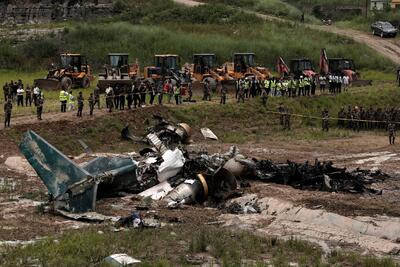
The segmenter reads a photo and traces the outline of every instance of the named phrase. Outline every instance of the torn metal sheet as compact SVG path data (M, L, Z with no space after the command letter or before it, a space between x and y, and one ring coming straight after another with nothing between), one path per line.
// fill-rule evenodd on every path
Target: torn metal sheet
M164 181L140 193L139 196L144 197L149 197L154 200L160 200L166 196L167 194L173 190L173 188L169 182L168 181Z
M105 262L113 266L119 267L119 266L123 267L124 266L132 266L138 264L136 263L141 263L141 261L133 258L129 256L126 254L115 254L111 255L106 258L105 257Z
M205 139L218 140L218 137L208 128L201 128L201 132L202 134Z
M106 216L95 212L77 213L79 214L67 212L62 210L56 210L56 212L65 217L70 219L88 222L86 221L93 222L102 222L106 221L117 222L120 218L121 217Z
M185 161L185 158L181 150L177 149L173 150L168 150L162 155L163 161L160 165L157 172L159 181L162 182L168 179L169 178L176 176L180 171L184 165Z

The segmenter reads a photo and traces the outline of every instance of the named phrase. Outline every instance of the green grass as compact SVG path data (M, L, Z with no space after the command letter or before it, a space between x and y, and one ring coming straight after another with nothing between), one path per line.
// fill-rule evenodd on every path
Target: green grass
M284 241L275 238L259 237L250 232L240 231L231 231L209 226L174 225L158 229L133 230L118 232L112 232L106 227L75 231L71 231L59 236L54 236L25 247L9 248L0 249L0 265L5 267L10 266L27 266L35 263L44 266L108 266L102 261L105 257L117 253L125 253L142 261L139 266L193 266L186 261L186 255L201 253L211 256L223 266L243 266L244 261L252 261L251 266L266 266L270 264L277 266L287 266L291 262L295 262L303 266L330 266L334 264L341 266L398 266L389 258L364 257L354 253L335 252L329 255L323 260L323 252L313 244L293 239ZM102 230L104 234L98 234L98 229Z
M0 40L0 63L3 68L25 70L39 70L47 67L49 63L57 60L58 53L67 51L78 52L86 55L90 63L98 71L105 62L107 53L114 52L128 52L131 56L131 62L137 57L142 67L153 64L153 55L157 53L178 53L181 57L181 63L191 62L193 53L211 52L216 54L220 64L230 60L234 52L256 52L258 64L275 69L276 59L280 56L284 57L287 61L292 58L307 57L317 64L321 47L325 47L331 57L352 57L359 68L383 71L393 71L395 67L390 61L366 47L349 39L332 34L314 31L297 24L272 22L264 23L253 15L242 13L233 7L221 4L217 5L208 5L192 8L185 7L174 4L170 1L147 1L142 0L134 2L122 1L127 7L125 12L109 21L93 21L67 24L63 35L61 39L49 37L15 45L12 40ZM254 0L253 9L274 10L276 6L287 8L289 13L294 12L297 17L299 10L278 1Z

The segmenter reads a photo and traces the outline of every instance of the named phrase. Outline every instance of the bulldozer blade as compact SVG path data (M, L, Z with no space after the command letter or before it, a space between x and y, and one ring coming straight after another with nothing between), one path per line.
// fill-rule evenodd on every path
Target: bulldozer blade
M61 87L61 82L56 79L37 79L33 82L40 88L46 90L59 90Z
M142 138L135 136L131 133L129 129L129 125L126 126L126 127L122 129L121 134L121 138L125 140L129 140L135 142L144 142L144 140Z

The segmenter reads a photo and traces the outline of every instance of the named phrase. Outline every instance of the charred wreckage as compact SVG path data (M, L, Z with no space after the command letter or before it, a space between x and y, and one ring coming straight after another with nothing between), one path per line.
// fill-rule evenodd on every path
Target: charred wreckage
M121 137L132 142L141 142L149 145L139 152L113 156L98 156L83 164L78 164L58 150L33 131L27 131L20 145L20 149L49 191L54 209L62 212L79 213L95 211L97 199L114 195L119 192L133 192L142 197L165 201L167 206L174 207L184 204L206 203L211 206L217 206L238 193L238 189L249 185L248 181L252 180L289 185L299 189L334 192L367 193L378 194L382 192L374 188L374 184L389 177L380 171L356 170L351 171L333 166L332 162L320 162L300 164L288 161L284 164L276 164L269 160L260 160L243 156L236 147L231 147L226 153L209 154L205 152L188 152L185 148L185 144L191 141L192 131L189 125L183 123L176 125L167 121L160 117L154 116L157 122L147 130L147 134L143 139L131 133L128 126L122 130ZM207 138L218 138L208 129L202 129L203 136Z

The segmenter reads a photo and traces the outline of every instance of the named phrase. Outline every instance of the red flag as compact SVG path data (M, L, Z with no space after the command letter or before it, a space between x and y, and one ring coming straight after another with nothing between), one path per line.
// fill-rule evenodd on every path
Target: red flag
M319 66L320 68L320 72L324 74L328 74L329 72L329 65L326 51L324 48L321 50Z
M277 63L277 72L282 76L288 75L290 73L290 69L289 68L286 64L282 58L283 57L279 57Z

